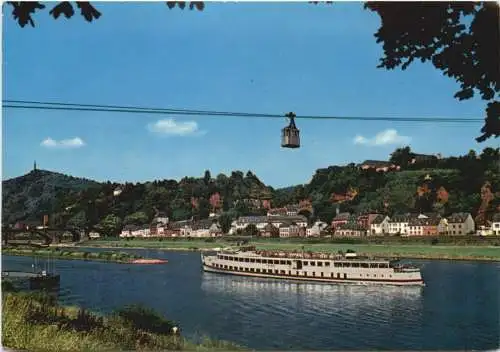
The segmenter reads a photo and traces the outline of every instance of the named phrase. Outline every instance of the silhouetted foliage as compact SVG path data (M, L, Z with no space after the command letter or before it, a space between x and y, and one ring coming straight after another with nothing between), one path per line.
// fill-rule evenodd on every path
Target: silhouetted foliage
M400 67L404 71L414 60L429 61L439 70L459 83L461 88L454 96L460 100L472 98L477 91L483 100L497 99L500 91L500 53L499 49L500 34L498 30L499 16L499 6L497 2L392 2L367 2L364 7L378 13L382 21L381 26L375 35L378 43L383 43L384 54L379 67L389 69ZM498 137L500 133L500 101L489 102L486 111L485 124L477 141L482 142L492 136Z
M18 22L21 27L25 27L28 23L33 27L35 27L35 23L33 17L37 10L43 10L46 6L39 2L8 2L13 8L12 14L14 19ZM57 19L62 15L68 19L72 17L76 13L71 2L61 2L54 6L48 13L56 19ZM93 5L88 2L78 2L77 0L76 5L80 10L80 14L84 17L86 21L91 22L100 18L102 14ZM187 2L174 1L172 2L166 2L167 7L170 9L177 7L185 9ZM204 3L195 1L193 2L189 2L189 9L191 10L196 9L203 12L204 7Z

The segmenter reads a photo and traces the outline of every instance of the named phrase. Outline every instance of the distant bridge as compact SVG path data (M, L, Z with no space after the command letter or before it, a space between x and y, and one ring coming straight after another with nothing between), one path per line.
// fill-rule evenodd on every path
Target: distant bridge
M49 245L52 243L59 243L62 238L64 233L68 232L71 233L73 242L79 242L82 238L82 231L78 229L74 228L53 228L47 227L41 228L37 228L19 229L11 228L7 226L2 226L2 245L8 245L10 240L11 241L15 239L16 234L26 233L30 235L30 240L33 236L37 236L43 239L45 244Z

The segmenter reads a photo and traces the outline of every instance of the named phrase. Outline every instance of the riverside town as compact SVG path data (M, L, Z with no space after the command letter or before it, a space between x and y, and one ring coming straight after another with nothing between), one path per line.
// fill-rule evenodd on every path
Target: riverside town
M7 2L3 8L3 51L1 233L1 350L58 352L117 351L491 351L500 349L499 311L500 235L500 77L500 2L314 2L53 2Z

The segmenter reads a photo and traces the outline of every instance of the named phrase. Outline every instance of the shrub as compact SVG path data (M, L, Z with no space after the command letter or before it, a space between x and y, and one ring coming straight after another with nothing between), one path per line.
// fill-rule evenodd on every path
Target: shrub
M134 329L159 334L171 334L174 323L166 319L151 309L138 305L131 305L119 310L115 314L123 320L125 324Z

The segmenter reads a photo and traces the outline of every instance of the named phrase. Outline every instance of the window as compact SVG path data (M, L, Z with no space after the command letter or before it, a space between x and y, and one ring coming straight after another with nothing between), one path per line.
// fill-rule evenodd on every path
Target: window
M292 276L290 275L292 275L291 272L292 271L288 271L288 275Z
M227 269L227 265L224 265L224 269Z
M344 273L344 279L347 279L347 275L348 274Z
M339 280L341 276L340 273L337 273L337 277Z
M315 277L316 276L314 271L313 273L312 271L312 276Z
M261 259L256 259L256 263L261 263Z
M311 266L315 266L316 264L317 263L313 261L311 262L310 263Z
M330 277L331 275L331 278L334 278L334 273L331 273Z
M250 261L251 263L255 263L255 259L251 258Z
M307 266L308 264L308 262L307 261L303 261L303 266Z
M291 265L292 264L291 261L287 261L287 265Z
M330 262L325 262L325 266L330 266Z
M286 261L284 260L280 260L280 265L285 265L286 263Z
M322 271L321 273L321 277L324 277L324 273Z
M286 271L284 270L280 270L280 274L282 275L286 275Z
M334 265L334 267L341 267L342 266L341 263L335 262Z
M278 260L274 260L274 264L279 264L280 261Z
M320 266L318 267L323 266L323 263L321 262L317 262L317 266Z

